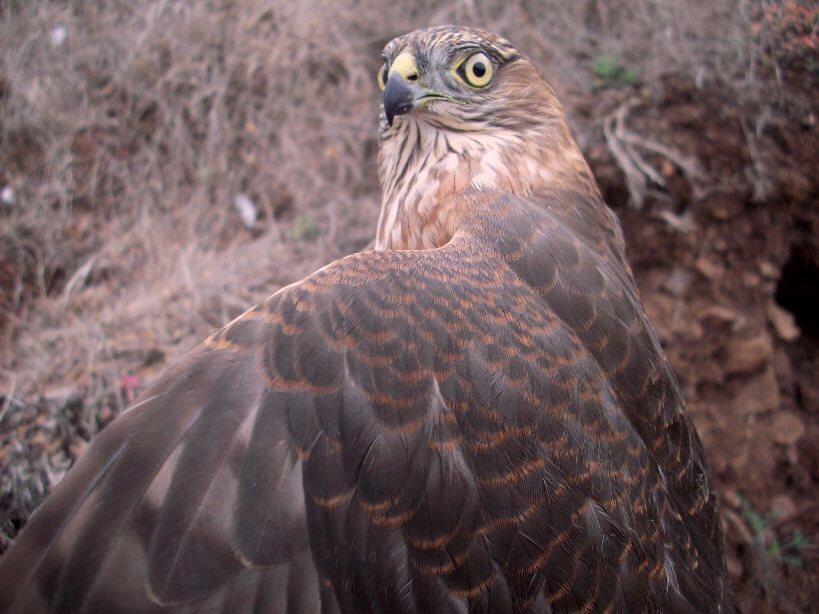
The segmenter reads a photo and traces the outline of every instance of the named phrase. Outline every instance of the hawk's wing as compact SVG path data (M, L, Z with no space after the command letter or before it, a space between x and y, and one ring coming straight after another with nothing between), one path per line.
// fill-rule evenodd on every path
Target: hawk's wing
M600 207L576 194L553 194L544 205L509 199L488 206L477 194L473 219L443 248L429 251L369 252L348 257L283 290L212 336L143 395L142 399L102 433L32 519L0 566L0 610L5 612L162 610L221 611L431 611L547 609L700 610L730 603L713 500L695 432L682 412L680 393L643 314L624 262L616 224L596 221Z

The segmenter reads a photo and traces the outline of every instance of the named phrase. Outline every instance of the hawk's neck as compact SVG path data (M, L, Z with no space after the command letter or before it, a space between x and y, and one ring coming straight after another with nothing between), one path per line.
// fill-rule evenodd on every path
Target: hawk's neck
M382 203L375 245L375 249L421 249L439 247L450 240L465 212L459 195L477 190L526 197L535 196L546 188L577 186L578 178L588 178L590 186L582 186L596 191L587 165L564 122L559 121L532 128L522 133L504 132L458 132L439 128L411 115L400 118L401 123L382 142L379 158L380 179L383 192Z

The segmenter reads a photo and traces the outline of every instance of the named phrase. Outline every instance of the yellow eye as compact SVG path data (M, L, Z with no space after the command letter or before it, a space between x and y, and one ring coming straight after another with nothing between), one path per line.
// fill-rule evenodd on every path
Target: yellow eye
M389 68L386 62L379 70L377 74L377 82L379 87L381 91L384 91L386 87L386 83L388 72L388 68Z
M466 59L458 68L458 73L464 80L469 85L476 88L482 88L487 86L492 80L494 73L494 68L492 63L487 54L480 52L474 54Z

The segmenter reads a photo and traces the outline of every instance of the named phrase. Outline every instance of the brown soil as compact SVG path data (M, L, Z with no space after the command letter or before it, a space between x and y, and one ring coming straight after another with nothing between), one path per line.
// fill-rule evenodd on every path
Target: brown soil
M672 80L664 82L652 98L633 112L633 131L652 136L699 160L707 174L695 189L669 160L655 159L669 186L640 211L624 206L628 196L623 177L601 136L593 140L587 153L602 189L619 214L626 234L629 255L646 308L679 379L703 443L721 501L731 575L746 611L808 611L816 604L819 566L816 542L819 530L819 251L818 151L815 128L773 126L754 146L767 153L761 177L748 170L753 163L737 109L715 91L704 92Z

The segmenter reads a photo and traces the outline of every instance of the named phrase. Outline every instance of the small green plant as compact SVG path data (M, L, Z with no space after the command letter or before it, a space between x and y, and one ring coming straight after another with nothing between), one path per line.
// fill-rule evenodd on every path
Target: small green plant
M639 84L641 80L637 71L631 68L627 68L617 57L610 55L603 54L596 57L593 62L591 69L596 78L598 87L615 87L625 85L635 85Z
M812 542L798 527L793 533L790 539L783 541L775 530L774 525L777 519L774 514L764 515L753 508L746 500L743 504L742 513L753 535L753 541L752 546L756 556L757 568L756 577L769 598L781 590L777 579L780 571L785 567L803 568L804 564L804 558Z
M312 241L318 237L320 233L318 226L310 214L306 213L301 213L295 218L291 231L291 235L294 240Z

